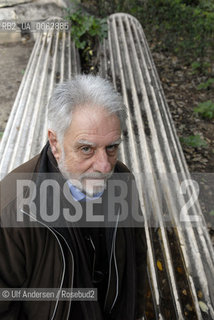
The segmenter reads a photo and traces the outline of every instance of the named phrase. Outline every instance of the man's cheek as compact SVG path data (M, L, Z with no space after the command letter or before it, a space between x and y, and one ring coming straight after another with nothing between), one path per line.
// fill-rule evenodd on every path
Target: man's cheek
M111 165L111 170L113 170L115 166L117 161L117 157L113 158L115 159L112 159L111 163L110 161Z

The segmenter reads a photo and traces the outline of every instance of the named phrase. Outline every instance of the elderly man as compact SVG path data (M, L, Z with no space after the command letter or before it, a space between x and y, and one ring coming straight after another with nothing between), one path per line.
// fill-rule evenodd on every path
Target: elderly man
M125 112L121 97L114 91L111 84L100 77L79 75L67 82L58 85L53 94L48 106L48 142L40 154L28 162L16 169L1 182L1 218L3 222L7 216L12 219L19 214L18 195L20 190L14 187L17 183L17 177L13 176L18 174L19 178L25 173L31 177L37 191L49 174L54 174L60 186L59 195L64 194L56 201L57 196L50 191L44 194L40 192L39 201L34 199L36 204L34 208L40 208L39 217L32 213L31 207L21 209L24 219L29 218L36 221L37 225L22 227L18 224L14 228L3 225L0 232L0 287L5 288L65 288L97 288L97 301L65 299L55 299L35 301L15 301L11 299L0 301L0 319L38 319L42 320L55 319L101 320L105 319L114 320L131 320L140 319L144 313L145 276L146 272L146 248L144 232L143 228L120 227L118 220L112 225L96 225L84 224L65 223L61 221L62 213L58 222L53 225L44 222L41 217L43 209L37 204L42 202L43 197L47 198L53 211L60 201L60 213L64 212L65 204L72 212L71 217L75 216L78 208L81 212L84 219L87 214L87 204L97 200L93 213L98 217L106 215L108 192L107 186L114 174L130 174L126 166L117 160L119 145L121 141L121 128L124 124ZM132 215L132 204L129 196L128 214ZM64 185L68 188L71 199L69 204L69 195L65 192Z

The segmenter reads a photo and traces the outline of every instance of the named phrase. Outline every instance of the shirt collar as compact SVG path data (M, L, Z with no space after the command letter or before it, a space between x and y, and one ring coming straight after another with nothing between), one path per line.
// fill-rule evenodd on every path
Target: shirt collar
M87 196L87 195L82 192L69 181L67 181L69 186L69 188L73 197L75 201L88 200L95 200L101 197L104 191L102 191L96 194L92 197Z

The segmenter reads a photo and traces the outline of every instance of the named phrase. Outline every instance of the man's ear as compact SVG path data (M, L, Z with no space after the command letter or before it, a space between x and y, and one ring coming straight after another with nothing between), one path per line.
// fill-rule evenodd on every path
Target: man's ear
M52 152L54 156L57 161L58 162L61 156L61 149L56 133L52 130L48 129L48 137Z

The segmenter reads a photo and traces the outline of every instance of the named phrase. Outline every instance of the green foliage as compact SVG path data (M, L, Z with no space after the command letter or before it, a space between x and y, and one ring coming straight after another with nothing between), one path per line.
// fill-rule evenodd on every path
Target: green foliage
M194 112L198 113L199 114L204 118L213 119L214 117L214 103L210 100L202 103L199 103L198 107L194 108Z
M162 40L162 48L166 50L174 51L176 54L181 55L190 61L194 58L202 57L202 60L206 51L207 54L213 42L212 38L214 33L214 12L205 12L198 7L194 7L185 4L178 0L159 0L157 1L150 1L150 14L154 17L153 21L157 27L156 32L157 37Z
M107 23L107 19L101 19L80 10L75 12L71 12L68 8L66 19L70 20L71 26L71 38L75 43L76 47L79 49L81 61L81 66L85 73L96 71L95 61L96 59L96 52L100 42L107 37L108 26Z
M198 59L203 62L205 56L213 61L214 39L214 2L210 0L113 0L109 1L105 0L94 0L94 4L96 7L96 12L102 16L106 16L114 12L127 12L137 17L143 26L147 37L152 43L155 38L157 43L156 50L169 51L183 58L188 65L197 58ZM82 0L83 4L90 4L89 0ZM199 69L204 69L206 65L200 65Z
M93 49L94 43L94 42L98 41L102 41L107 35L107 30L108 28L106 19L101 19L83 12L80 10L77 11L72 13L71 14L68 10L68 16L66 17L71 23L71 38L74 40L76 47L83 50L87 48Z
M214 210L211 210L209 213L209 215L214 216Z
M209 75L209 68L210 70L211 64L209 62L205 61L194 61L191 65L193 72L191 73L196 74L200 74L202 73L207 75L208 73Z
M212 0L200 0L199 3L199 7L204 10L211 12L214 12L214 1Z
M201 63L197 61L194 61L191 65L193 71L193 75L194 74L200 71L201 69Z
M199 136L201 135L191 135L193 136L184 137L180 137L180 139L181 143L187 146L196 148L203 147L207 147L207 143Z
M197 90L207 89L211 89L209 88L213 85L211 84L214 84L214 78L210 78L206 81L207 82L201 83L197 86Z

